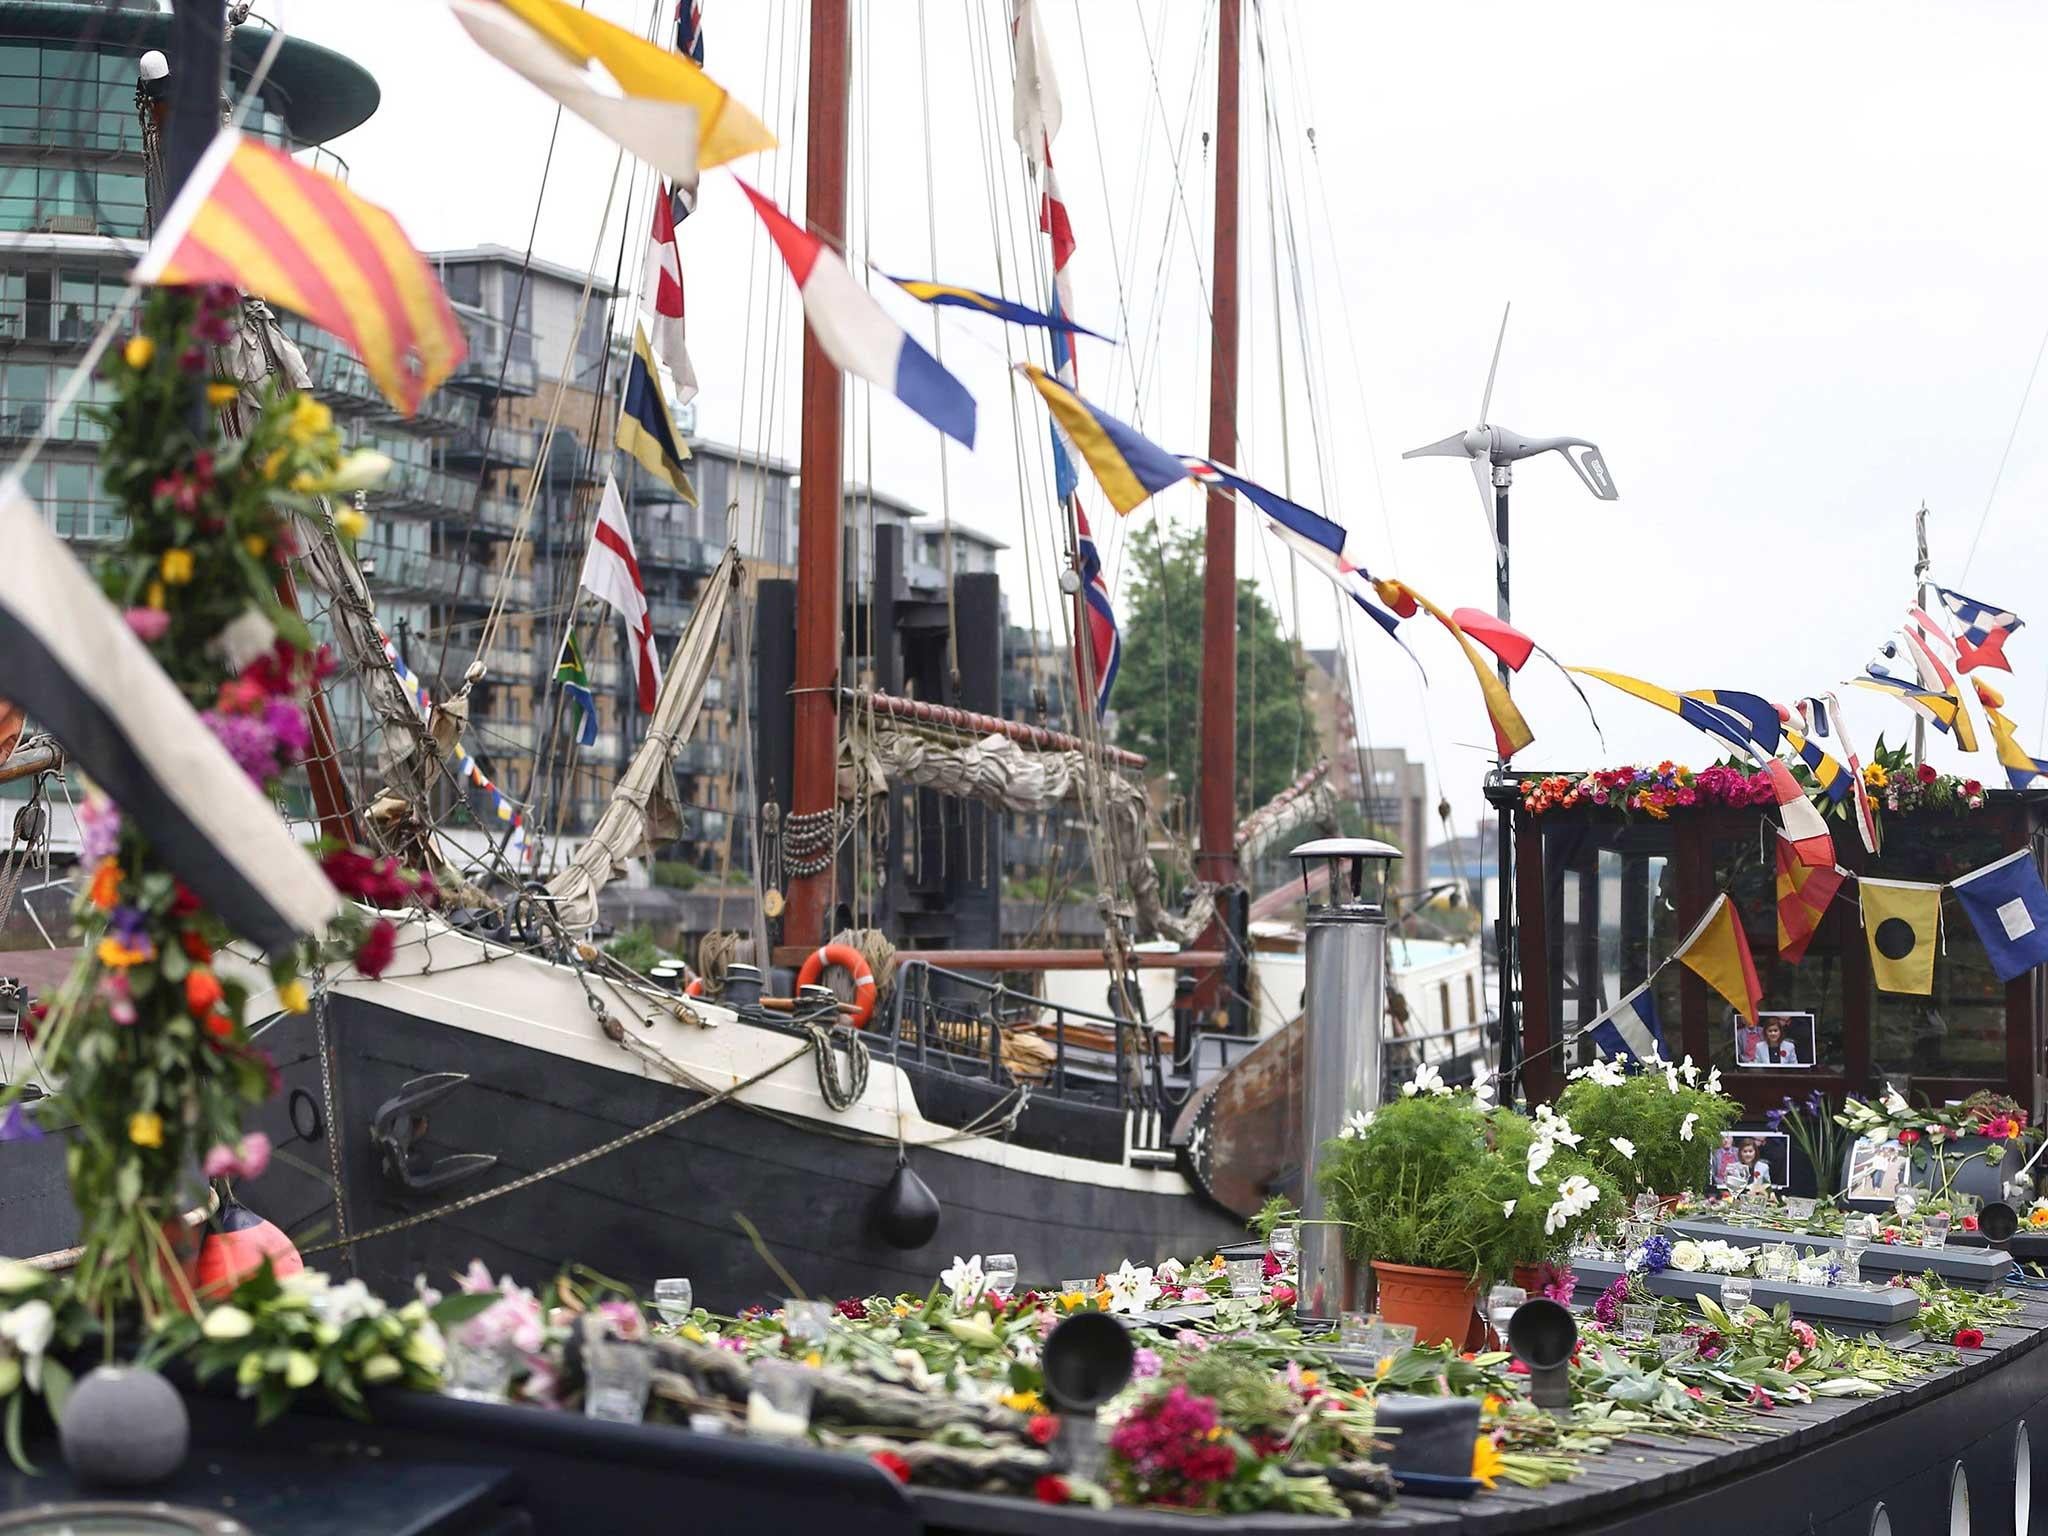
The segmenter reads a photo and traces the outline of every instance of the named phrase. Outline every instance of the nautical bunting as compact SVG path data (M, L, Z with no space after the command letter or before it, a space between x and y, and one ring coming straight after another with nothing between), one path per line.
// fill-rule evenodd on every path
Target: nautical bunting
M1755 693L1721 689L1688 690L1685 697L1710 705L1740 720L1747 728L1750 740L1766 754L1775 755L1783 738L1783 724L1777 707Z
M685 295L676 230L676 206L664 182L661 194L653 199L652 224L643 285L642 306L649 341L656 357L667 367L676 385L674 407L686 406L700 390L686 346Z
M1782 836L1802 863L1812 867L1834 867L1835 851L1832 837L1821 814L1812 804L1786 764L1775 756L1764 763L1772 785L1783 828Z
M1452 616L1467 634L1490 650L1510 671L1519 673L1532 654L1540 654L1561 673L1584 705L1598 738L1604 747L1604 734L1588 697L1571 673L1553 654L1535 643L1533 639L1498 617L1475 608L1463 607L1453 610Z
M683 462L693 456L677 422L644 328L636 324L633 353L626 377L616 431L616 445L650 473L673 487L685 502L695 506L698 499Z
M1050 331L1085 334L1107 342L1111 339L1056 313L1045 313L1007 299L969 288L926 280L891 276L890 280L919 301L932 306L959 308L986 314L1012 323L1042 328Z
M1016 368L1032 383L1096 477L1115 510L1127 514L1162 489L1189 477L1187 466L1130 427L1096 407L1035 366L1025 362Z
M2034 758L2017 742L2017 725L2002 712L2003 695L1981 678L1973 678L1972 683L1985 712L1987 725L1994 739L1995 754L2007 773L2010 786L2016 790L2028 788L2036 777L2048 776L2048 762Z
M453 752L457 774L470 785L482 791L494 820L509 829L504 852L515 862L525 862L529 852L523 818L513 803L480 768L473 757L458 740ZM406 663L388 634L380 628L378 632L383 652L410 701L424 720L430 719L433 707L431 695L423 681Z
M1777 930L1777 947L1780 957L1790 964L1799 964L1845 876L1836 866L1816 867L1800 861L1790 840L1781 834L1776 841L1775 854Z
M269 951L283 951L304 935L322 932L341 909L338 893L277 817L275 809L205 724L14 480L0 486L0 550L6 551L8 578L0 587L0 655L6 657L8 697L53 735L134 822L150 827L153 850L228 927Z
M777 205L738 177L734 178L761 218L798 286L810 331L828 358L837 366L887 391L935 428L971 448L976 438L976 402L964 386L892 319L876 300L857 282L838 255L790 220Z
M1870 671L1866 676L1850 680L1849 685L1894 698L1944 733L1954 733L1964 751L1977 751L1975 735L1958 697L1954 693L1935 690L1881 671Z
M1881 839L1860 758L1850 739L1846 713L1835 693L1829 693L1801 700L1801 713L1817 736L1831 738L1839 747L1841 757L1847 766L1845 778L1861 843L1867 853L1877 854ZM1831 784L1834 774L1823 776L1816 771L1816 777L1824 784Z
M701 69L705 63L705 44L700 0L677 0L673 47L676 53L689 59ZM695 191L677 183L664 185L663 189L670 205L673 224L679 225L695 210ZM694 380L690 392L694 394Z
M1088 653L1076 659L1081 663L1081 675L1094 700L1098 719L1106 712L1121 659L1120 630L1111 602L1096 543L1087 516L1076 497L1072 503L1076 524L1077 545L1076 555L1086 609Z
M2032 849L2025 847L1949 882L1976 931L2001 982L2009 983L2048 959L2048 886L2044 886Z
M1664 1038L1651 989L1652 982L1647 980L1623 997L1583 1031L1603 1058L1619 1058L1639 1063L1662 1059Z
M1399 619L1379 604L1376 585L1369 573L1338 552L1333 552L1326 538L1311 537L1266 516L1262 520L1267 530L1308 564L1327 578L1408 654L1426 681L1427 672L1399 632Z
M1938 884L1889 880L1858 876L1860 906L1868 944L1873 982L1879 989L1891 992L1924 995L1932 993L1934 956L1939 936L1942 887Z
M1414 612L1417 606L1427 611L1456 638L1479 683L1493 730L1499 755L1503 762L1535 739L1533 734L1508 691L1488 667L1456 619L1404 583L1386 579L1376 584L1382 597L1396 613Z
M1694 696L1683 695L1625 674L1599 669L1575 667L1568 671L1595 678L1625 693L1677 715L1687 723L1728 743L1745 756L1753 759L1757 756L1744 721Z
M467 349L462 331L430 266L410 244L392 215L332 179L232 130L223 130L208 148L163 219L134 273L136 283L173 285L226 284L294 312L348 343L386 399L407 416L460 365Z
M1941 601L1963 626L1957 647L1957 672L1968 673L1983 666L2011 672L2003 648L2006 640L2025 623L2013 613L1946 588L1936 587Z
M634 548L630 524L614 478L607 476L591 544L581 571L580 586L606 601L624 621L632 641L640 712L652 714L660 684L661 668L643 581Z
M1721 892L1672 957L1696 973L1753 1025L1757 1023L1757 1007L1763 995L1740 918L1727 892Z
M701 167L713 167L776 144L768 129L689 58L646 40L564 0L449 0L457 19L481 48L685 189L695 189Z

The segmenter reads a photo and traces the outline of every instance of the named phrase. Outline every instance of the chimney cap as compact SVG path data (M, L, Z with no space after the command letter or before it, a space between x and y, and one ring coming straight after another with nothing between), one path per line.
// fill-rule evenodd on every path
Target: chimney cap
M1397 859L1404 857L1401 850L1383 841L1368 838L1330 837L1310 841L1293 849L1288 856L1300 859L1321 858L1368 858Z

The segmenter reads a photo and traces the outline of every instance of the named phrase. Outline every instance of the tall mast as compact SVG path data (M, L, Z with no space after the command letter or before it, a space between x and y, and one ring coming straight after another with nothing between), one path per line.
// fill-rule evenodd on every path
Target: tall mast
M837 697L843 593L840 518L842 375L806 327L803 358L791 804L790 817L829 818L836 801ZM848 107L849 14L847 0L812 0L807 133L806 220L810 230L831 245L843 248L846 230L846 131ZM828 856L816 873L791 874L784 925L785 943L810 949L824 940L834 861Z
M1235 780L1237 641L1234 498L1228 490L1211 489L1208 495L1205 545L1198 876L1218 885L1236 880L1234 784ZM1220 11L1214 207L1209 457L1225 463L1237 463L1238 319L1239 103L1241 0L1219 0Z

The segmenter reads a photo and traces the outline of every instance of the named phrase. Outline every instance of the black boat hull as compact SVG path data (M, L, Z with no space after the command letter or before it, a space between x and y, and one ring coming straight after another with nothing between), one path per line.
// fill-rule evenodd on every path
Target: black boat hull
M1168 1172L1144 1172L1026 1148L1009 1148L1000 1162L968 1155L966 1145L911 1148L908 1161L943 1207L933 1239L910 1252L888 1246L874 1228L876 1199L898 1166L894 1143L844 1134L826 1118L767 1113L726 1101L658 1134L509 1194L311 1259L318 1266L355 1273L388 1294L424 1275L438 1285L473 1260L536 1285L572 1261L643 1289L659 1276L690 1276L699 1303L723 1310L780 1299L789 1288L740 1224L744 1217L788 1276L809 1294L838 1297L925 1291L955 1254L1015 1252L1026 1284L1097 1273L1128 1256L1138 1262L1195 1254L1242 1235L1242 1227ZM293 1155L241 1194L310 1249L339 1236L324 1175L339 1158L348 1235L397 1223L560 1162L674 1112L703 1095L635 1072L622 1052L618 1069L579 1060L336 993L328 1006L333 1078L323 1086L312 1018L283 1018L263 1036L293 1088L322 1103L332 1091L333 1123L318 1142L294 1142L284 1098L272 1105L270 1134ZM491 1169L446 1187L410 1192L388 1175L367 1131L375 1112L412 1079L452 1070L470 1079L430 1108L420 1146L429 1157L486 1152L499 1160Z

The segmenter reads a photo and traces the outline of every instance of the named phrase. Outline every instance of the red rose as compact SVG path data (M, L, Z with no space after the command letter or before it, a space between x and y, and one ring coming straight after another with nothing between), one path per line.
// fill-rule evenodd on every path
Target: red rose
M1938 777L1937 771L1930 765L1924 763L1919 766L1916 775L1921 785L1932 785Z
M198 897L179 881L175 886L173 899L168 912L174 917L183 917L193 915L202 909Z
M1963 785L1963 791L1966 796L1974 796L1983 793L1983 786L1981 782L1973 778L1965 781Z
M1284 1306L1293 1304L1298 1297L1294 1287L1283 1283L1271 1286L1270 1295L1272 1300L1276 1303Z
M1918 1142L1922 1134L1917 1130L1908 1127L1899 1132L1898 1138L1902 1145L1911 1145Z
M204 1027L208 1034L218 1039L225 1039L233 1033L234 1021L227 1015L219 1013L212 1013L205 1018Z
M354 957L355 966L361 974L374 979L381 976L395 957L396 929L388 919L379 919L359 945Z
M1961 1220L1962 1231L1971 1232L1977 1232L1979 1228L1978 1218L1973 1215L1965 1215Z
M1028 1424L1028 1434L1038 1445L1047 1445L1058 1435L1059 1423L1055 1416L1047 1414L1033 1415Z
M1038 1478L1034 1485L1034 1495L1039 1501L1051 1504L1065 1504L1072 1500L1069 1485L1063 1477L1047 1474Z
M369 856L351 849L339 849L327 853L321 860L322 868L334 888L345 896L356 897L367 896L377 877L376 861Z
M214 956L211 948L197 930L185 929L180 932L180 944L188 958L200 965L208 964Z
M1954 1334L1952 1342L1955 1347L1973 1349L1982 1347L1984 1343L1984 1335L1981 1329L1966 1327L1960 1329Z
M911 1482L912 1471L907 1461L897 1453L890 1451L880 1451L872 1454L870 1458L873 1463L884 1470L901 1483Z

